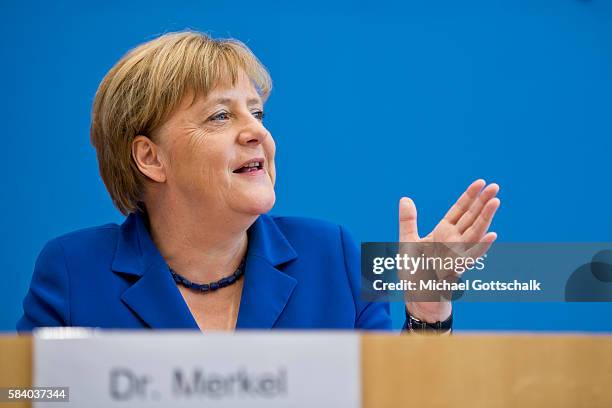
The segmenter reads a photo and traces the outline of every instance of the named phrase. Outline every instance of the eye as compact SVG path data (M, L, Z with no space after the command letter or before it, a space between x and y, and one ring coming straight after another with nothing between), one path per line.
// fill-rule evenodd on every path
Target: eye
M263 121L263 120L265 116L264 112L260 110L259 110L252 112L253 116L259 120L259 121Z
M208 119L211 121L219 121L228 120L230 116L228 112L224 111L222 111L215 114Z

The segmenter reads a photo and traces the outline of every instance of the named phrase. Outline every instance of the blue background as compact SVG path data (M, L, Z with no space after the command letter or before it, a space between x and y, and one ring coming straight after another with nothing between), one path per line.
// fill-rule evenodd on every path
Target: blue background
M278 142L278 198L274 213L318 217L346 225L362 241L396 240L397 199L406 194L417 202L421 234L428 233L466 186L477 177L500 183L502 206L493 226L502 241L612 241L612 148L612 2L560 0L353 2L312 1L287 5L240 1L227 2L153 1L105 2L2 2L0 32L2 99L2 158L1 243L0 330L13 330L37 255L47 239L75 229L123 219L113 207L98 174L95 153L88 138L91 101L103 74L130 48L163 32L192 28L223 37L233 36L247 43L271 71L275 87L267 107L267 125ZM486 330L566 330L612 331L612 303L550 304L457 304L455 328ZM401 304L393 310L400 325Z

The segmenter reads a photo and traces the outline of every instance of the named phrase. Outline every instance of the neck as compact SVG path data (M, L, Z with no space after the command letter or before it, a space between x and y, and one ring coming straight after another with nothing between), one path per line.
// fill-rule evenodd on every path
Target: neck
M149 200L154 205L147 205L150 232L153 240L163 257L171 268L179 274L196 283L206 283L218 280L233 273L237 268L246 254L248 240L247 231L256 219L258 215L230 214L224 211L205 209L194 209L178 203L169 205L161 200Z

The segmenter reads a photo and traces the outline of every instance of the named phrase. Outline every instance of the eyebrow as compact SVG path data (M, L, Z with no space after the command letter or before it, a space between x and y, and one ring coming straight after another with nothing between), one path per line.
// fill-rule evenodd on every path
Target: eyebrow
M228 105L236 101L235 99L227 98L219 98L212 101L215 104L223 104ZM260 98L250 98L248 99L247 100L247 106L259 105L263 104Z

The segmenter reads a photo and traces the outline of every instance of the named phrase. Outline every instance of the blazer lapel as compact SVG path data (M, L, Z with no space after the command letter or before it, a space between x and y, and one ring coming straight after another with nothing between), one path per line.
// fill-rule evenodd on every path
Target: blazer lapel
M122 294L121 300L150 327L156 329L199 329L181 294L171 277L167 267L161 267L153 264L140 279Z
M198 326L170 274L166 263L151 239L146 227L142 214L138 213L129 215L122 227L112 268L115 273L139 277L137 281L124 291L121 297L122 302L129 308L148 326L155 329L198 329Z
M290 276L281 270L283 265L297 258L295 251L277 226L273 219L265 214L258 218L249 231L249 247L244 278L245 279L237 323L237 329L267 329L272 328L289 300L297 283L296 279Z

